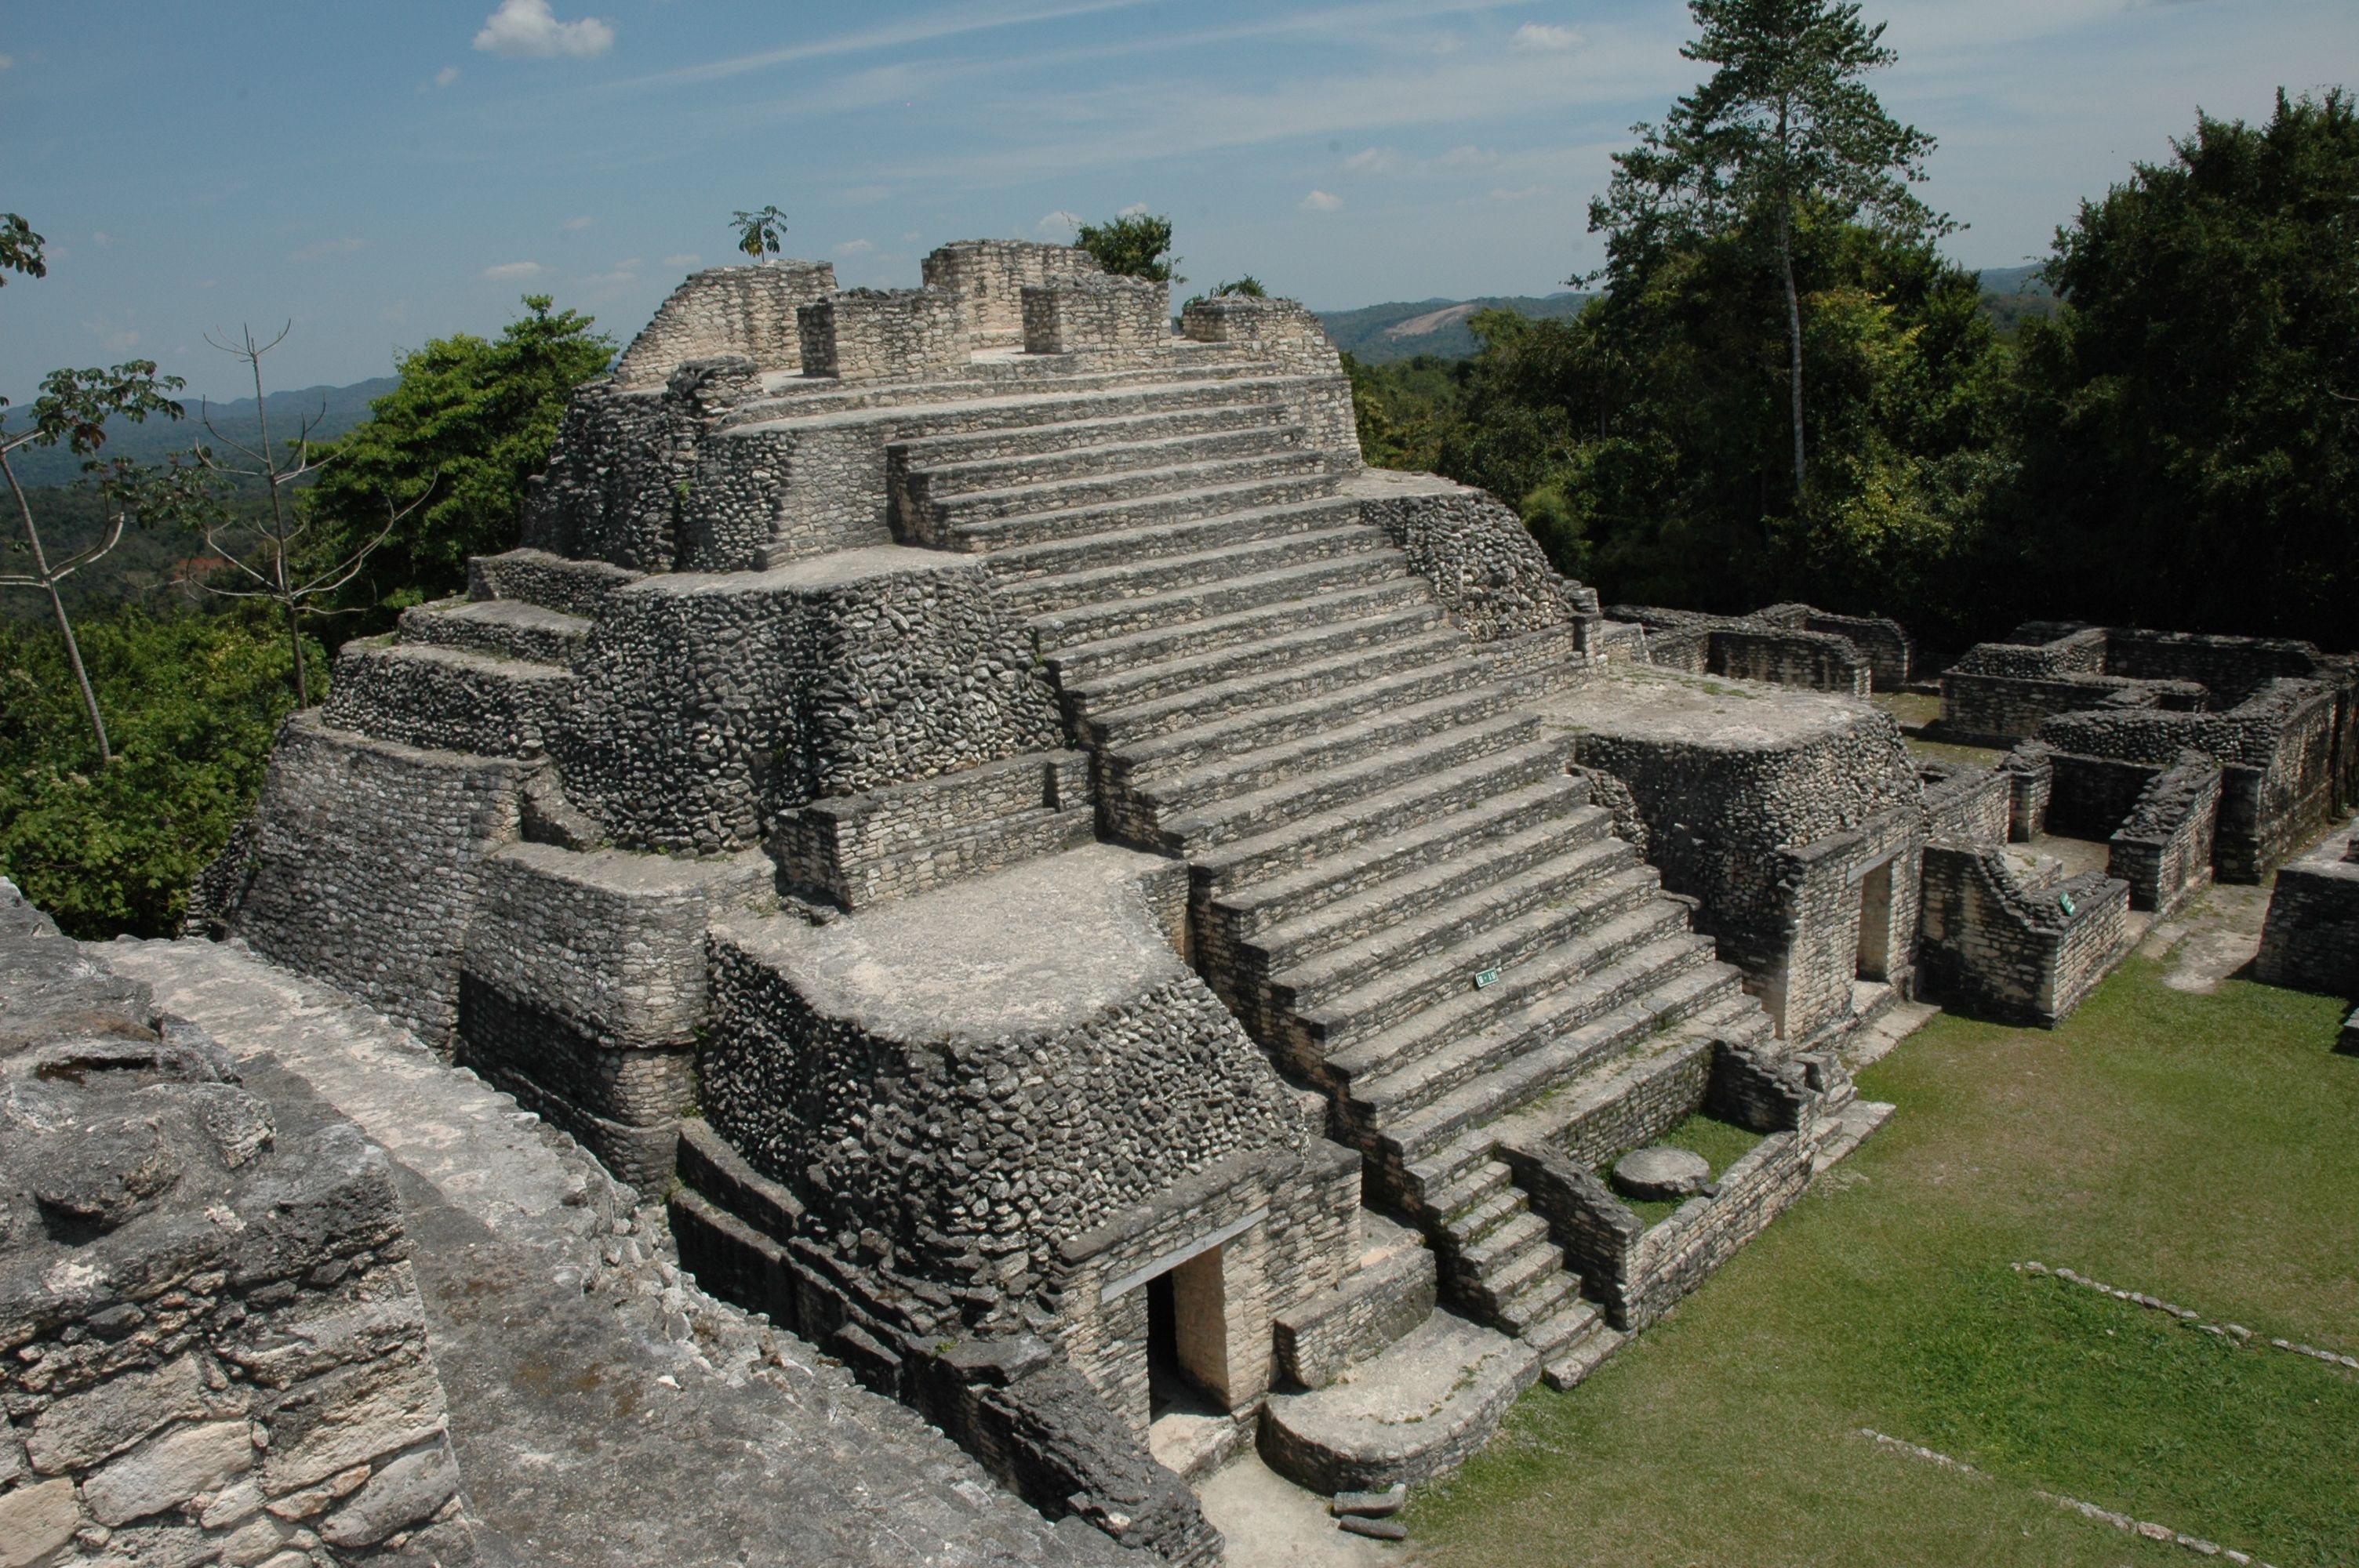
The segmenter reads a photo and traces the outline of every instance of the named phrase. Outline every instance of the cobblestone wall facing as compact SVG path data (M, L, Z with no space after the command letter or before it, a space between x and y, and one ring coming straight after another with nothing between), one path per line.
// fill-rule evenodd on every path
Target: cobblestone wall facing
M614 373L617 384L626 387L659 386L683 362L720 355L742 355L764 370L796 371L801 369L797 310L837 287L831 263L779 259L756 264L715 267L694 273L678 286L620 357Z
M803 370L808 376L832 376L845 383L922 379L950 375L965 366L972 350L959 297L937 287L890 290L852 289L825 296L798 311Z
M1152 349L1168 345L1170 336L1169 285L1135 278L1104 276L1069 278L1040 286L1025 286L1021 291L1023 341L1027 353L1046 354Z

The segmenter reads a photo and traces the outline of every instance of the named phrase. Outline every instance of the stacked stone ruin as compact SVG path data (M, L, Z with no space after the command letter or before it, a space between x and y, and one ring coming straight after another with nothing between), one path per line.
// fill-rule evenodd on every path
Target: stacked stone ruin
M633 1181L681 1180L672 1208L684 1261L923 1411L1039 1508L1193 1563L1220 1543L1157 1454L1192 1469L1245 1440L1313 1485L1376 1484L1432 1475L1462 1458L1535 1378L1568 1386L1752 1234L1874 1120L1831 1057L1788 1037L1631 841L1627 800L1545 710L1603 667L1609 634L1593 593L1555 575L1509 509L1447 481L1362 469L1346 379L1315 318L1289 300L1191 301L1174 330L1162 288L1103 276L1071 248L972 241L935 253L919 289L839 292L824 265L723 268L688 280L608 377L577 393L515 551L473 561L467 597L409 610L395 635L346 647L326 707L288 721L255 816L198 891L197 922L377 1006L580 1139ZM1594 1174L1700 1109L1756 1130L1759 1148L1669 1220L1646 1226ZM1154 1347L1213 1406L1210 1438L1180 1454L1156 1427Z

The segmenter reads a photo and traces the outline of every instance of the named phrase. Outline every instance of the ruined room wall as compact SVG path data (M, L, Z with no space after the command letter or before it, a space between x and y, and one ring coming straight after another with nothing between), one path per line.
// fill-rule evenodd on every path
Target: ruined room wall
M1707 673L1864 697L1871 693L1871 671L1855 646L1843 637L1804 631L1787 631L1725 623L1714 626L1709 633Z
M628 388L659 385L684 362L720 355L745 356L762 370L796 371L801 367L796 310L836 288L834 271L831 263L779 259L756 264L722 266L693 273L676 288L617 361L614 373L617 384Z
M1097 276L1062 280L1044 286L1026 286L1021 292L1022 336L1027 354L1058 354L1095 351L1148 350L1167 345L1171 336L1169 285L1127 277Z
M953 294L960 300L974 348L1010 346L1022 343L1026 336L1021 292L1027 286L1038 287L1105 276L1094 257L1076 246L1013 240L959 241L940 247L922 259L921 273L924 285Z
M2130 883L2132 908L2167 915L2212 880L2215 830L2223 786L2222 768L2207 755L2190 752L2154 776L2118 828L2111 835L2108 873Z
M959 297L936 287L895 290L853 289L827 295L798 311L804 374L834 377L845 383L925 378L950 374L965 366L971 351Z
M2254 970L2263 983L2359 999L2359 860L2358 836L2343 831L2278 871Z
M1568 657L1577 615L1572 597L1578 586L1558 576L1516 513L1484 491L1438 481L1393 493L1371 484L1363 494L1360 514L1368 524L1381 528L1433 587L1437 599L1474 642L1489 643L1538 633L1562 637Z
M147 988L107 972L0 881L0 1555L12 1563L89 1560L71 1551L76 1536L112 1562L189 1564L361 1561L410 1547L408 1561L472 1560L472 1542L417 1285L386 1156L324 1106L275 1104L242 1083L228 1054L193 1025L157 1016Z
M1998 848L1935 843L1924 851L1922 934L1919 960L1921 989L1936 1000L2004 1022L2050 1027L2072 1011L2104 975L2125 946L2128 884L2093 872L2032 892L2018 885ZM2062 907L2065 897L2073 901L2071 914Z

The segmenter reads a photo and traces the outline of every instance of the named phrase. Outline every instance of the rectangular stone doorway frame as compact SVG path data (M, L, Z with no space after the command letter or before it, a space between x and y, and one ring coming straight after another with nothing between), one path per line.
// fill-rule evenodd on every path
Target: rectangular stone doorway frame
M1223 1246L1214 1246L1184 1260L1146 1281L1148 1304L1148 1354L1151 1370L1158 1364L1175 1369L1205 1398L1227 1406L1231 1381Z
M1894 944L1892 925L1895 856L1870 869L1860 878L1859 925L1855 958L1855 976L1862 981L1885 982L1890 979Z

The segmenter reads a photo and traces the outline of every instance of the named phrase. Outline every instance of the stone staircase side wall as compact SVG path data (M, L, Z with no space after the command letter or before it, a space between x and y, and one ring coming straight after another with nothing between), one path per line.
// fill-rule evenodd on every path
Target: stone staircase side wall
M243 863L218 880L231 890L219 916L224 934L241 935L267 958L342 988L400 1022L447 1054L456 1022L458 970L466 931L482 902L485 858L519 837L521 791L536 763L420 750L329 730L313 711L292 717L280 730L255 816L255 827L234 847Z
M1494 643L1541 633L1565 637L1568 656L1577 615L1571 590L1576 586L1559 577L1516 513L1484 492L1440 481L1396 494L1374 486L1361 493L1363 521L1384 530L1433 587L1437 599L1474 642Z
M853 794L945 773L1059 744L1061 728L1051 698L972 560L890 550L853 570L798 575L794 568L734 577L656 579L611 597L584 652L575 700L555 747L571 801L605 824L626 848L728 854L761 844L783 813L821 795Z
M1038 287L1105 276L1095 258L1076 246L1007 240L959 241L940 247L922 259L921 273L924 285L954 294L961 302L974 348L1017 345L1026 341L1022 293L1027 286Z
M1307 1390L1325 1387L1346 1369L1384 1349L1425 1321L1437 1304L1436 1255L1427 1247L1412 1245L1347 1276L1333 1288L1277 1314L1274 1323L1277 1368L1284 1379Z
M67 1243L38 1226L0 1239L0 1555L14 1564L59 1561L78 1534L142 1561L251 1563L288 1552L331 1565L380 1556L380 1548L472 1561L472 1542L417 1281L387 1159L350 1123L317 1103L275 1103L242 1084L227 1053L193 1025L156 1015L147 986L120 980L0 881L0 962L19 981L46 973L0 1002L16 1048L0 1072L16 1082L12 1101L67 1099L86 1125L132 1115L153 1130L136 1151L84 1132L70 1139L0 1119L0 1176L82 1217L88 1235Z
M744 355L764 370L795 371L802 367L797 318L799 308L836 289L836 281L831 263L782 260L712 268L692 274L676 288L618 360L614 373L618 384L627 387L659 385L685 361L723 354Z

